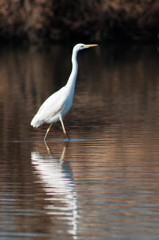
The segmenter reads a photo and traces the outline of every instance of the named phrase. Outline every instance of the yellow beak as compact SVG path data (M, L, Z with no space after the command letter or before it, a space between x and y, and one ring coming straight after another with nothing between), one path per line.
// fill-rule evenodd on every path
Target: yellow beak
M94 47L98 46L98 44L85 44L84 47Z

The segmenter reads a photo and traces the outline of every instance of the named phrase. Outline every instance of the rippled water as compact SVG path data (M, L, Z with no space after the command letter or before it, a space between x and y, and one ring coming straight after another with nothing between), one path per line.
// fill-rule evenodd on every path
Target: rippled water
M159 117L159 58L157 46L101 46L95 49L87 50L79 54L79 72L76 87L74 102L72 109L65 119L65 125L71 138L69 144L64 138L60 124L53 125L48 137L47 147L42 140L44 136L47 126L35 129L30 126L30 121L45 98L65 84L71 68L70 64L71 48L57 45L43 49L32 48L28 49L0 49L0 119L1 133L0 156L0 239L58 239L78 239L82 240L89 239L95 240L102 239L128 239L132 240L141 239L158 239L159 233Z

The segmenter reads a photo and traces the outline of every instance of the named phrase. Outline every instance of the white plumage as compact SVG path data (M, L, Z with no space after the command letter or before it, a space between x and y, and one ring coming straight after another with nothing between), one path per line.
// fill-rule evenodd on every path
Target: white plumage
M46 99L39 109L37 113L34 117L31 122L31 125L36 128L45 123L51 124L50 125L46 132L44 139L44 142L50 129L53 123L60 121L63 129L64 134L69 138L69 137L66 131L63 123L63 119L64 117L70 109L72 105L74 93L76 79L78 70L77 55L80 50L88 48L97 46L97 44L78 44L74 46L72 54L72 70L69 78L66 84L66 85Z

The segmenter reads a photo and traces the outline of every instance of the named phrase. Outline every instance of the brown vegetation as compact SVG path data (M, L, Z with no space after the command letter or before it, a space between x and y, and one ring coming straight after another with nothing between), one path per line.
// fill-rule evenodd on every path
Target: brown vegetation
M128 0L85 0L87 1L79 0L76 1L72 0L22 0L0 0L0 37L1 41L18 41L23 42L27 41L32 42L47 41L82 40L93 41L118 40L157 40L158 36L159 22L158 20L159 4L158 0L136 0L132 1Z

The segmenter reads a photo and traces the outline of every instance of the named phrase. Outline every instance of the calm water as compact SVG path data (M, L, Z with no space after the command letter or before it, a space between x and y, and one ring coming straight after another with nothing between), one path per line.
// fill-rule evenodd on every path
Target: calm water
M48 136L48 147L42 142L47 126L35 129L30 126L30 121L43 101L52 93L64 85L70 73L70 64L71 48L57 45L56 46L39 49L33 47L29 49L0 49L0 124L1 139L0 150L0 239L7 240L13 239L41 240L45 239L68 240L74 239L87 240L124 239L134 240L138 239L151 240L158 239L159 233L159 54L157 46L102 46L84 51L79 54L79 70L73 107L65 119L65 125L71 138L69 144L65 141L60 124L54 125Z

